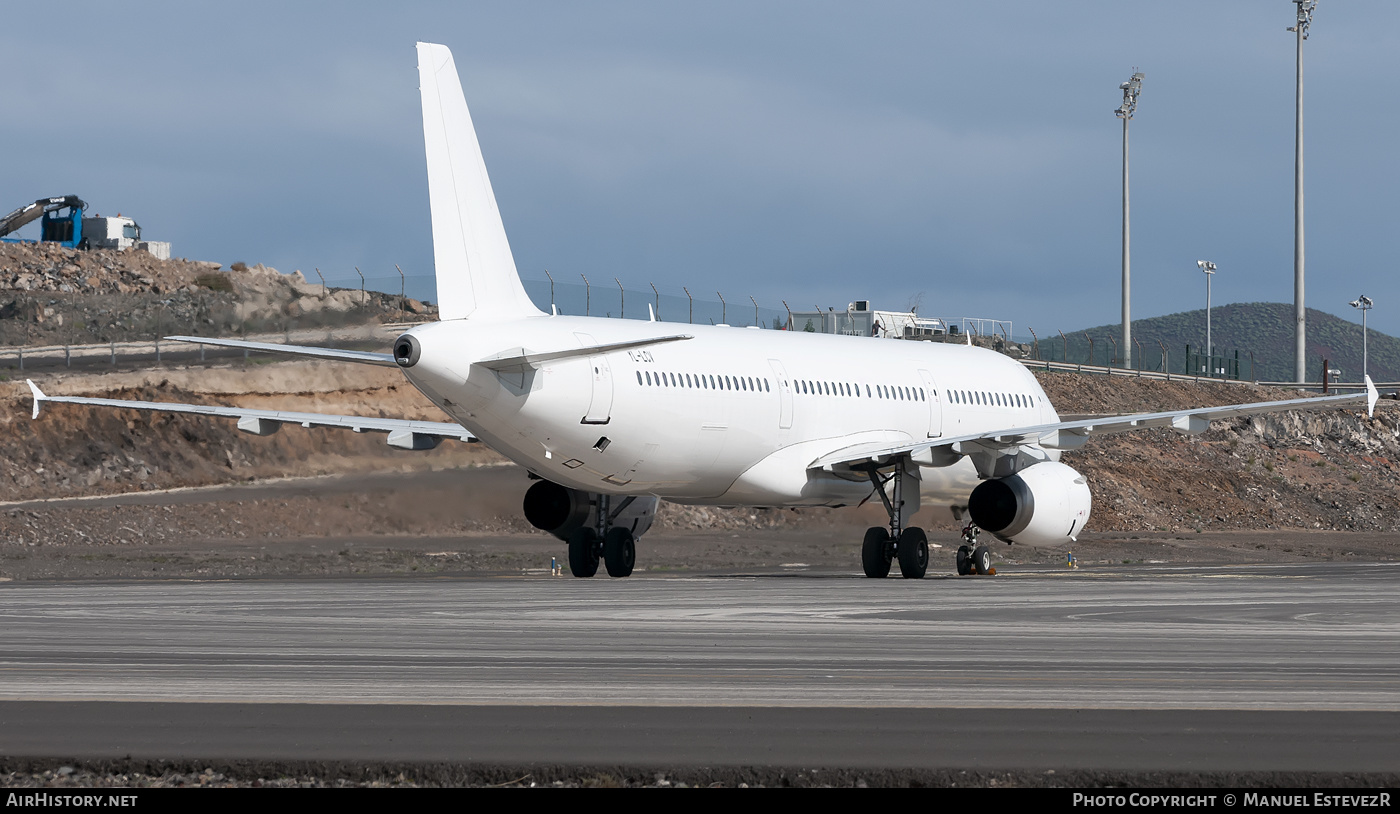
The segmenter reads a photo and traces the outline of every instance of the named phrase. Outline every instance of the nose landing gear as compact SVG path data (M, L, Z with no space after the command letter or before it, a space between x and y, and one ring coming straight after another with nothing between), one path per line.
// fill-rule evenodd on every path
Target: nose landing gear
M974 523L970 523L962 529L963 545L959 547L957 554L957 574L962 575L986 575L994 573L990 561L990 550L985 546L977 545L977 538L980 530Z

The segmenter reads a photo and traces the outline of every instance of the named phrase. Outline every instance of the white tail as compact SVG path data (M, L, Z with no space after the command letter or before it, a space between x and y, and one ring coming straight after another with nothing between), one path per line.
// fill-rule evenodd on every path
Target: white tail
M439 313L442 320L466 318L473 315L509 317L542 315L524 291L513 258L451 52L445 45L417 43Z

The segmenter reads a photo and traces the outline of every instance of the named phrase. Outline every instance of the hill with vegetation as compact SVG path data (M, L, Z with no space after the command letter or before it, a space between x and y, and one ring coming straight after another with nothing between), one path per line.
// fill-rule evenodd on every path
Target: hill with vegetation
M1211 333L1217 355L1233 361L1238 357L1240 378L1262 381L1293 381L1294 366L1293 305L1281 303L1235 303L1211 308ZM1172 372L1188 372L1188 353L1201 354L1205 341L1207 313L1203 309L1133 321L1133 336L1140 348L1134 348L1134 366L1161 371L1165 347L1166 367ZM1362 328L1359 320L1350 321L1313 309L1307 309L1307 379L1319 382L1324 358L1335 369L1341 369L1343 381L1359 381L1362 370ZM1058 334L1039 337L1039 358L1089 363L1091 343L1094 363L1102 365L1123 357L1120 348L1115 355L1114 343L1121 341L1121 324L1108 324L1066 333L1063 341ZM1375 381L1400 381L1400 339L1370 329L1369 334L1369 371Z

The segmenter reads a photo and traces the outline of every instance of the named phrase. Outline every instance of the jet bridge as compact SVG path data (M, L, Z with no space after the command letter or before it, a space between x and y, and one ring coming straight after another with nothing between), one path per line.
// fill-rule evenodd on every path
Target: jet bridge
M19 208L0 219L0 242L23 242L8 236L24 226L42 217L40 242L55 242L70 248L76 248L82 241L82 214L88 205L74 194L40 199Z

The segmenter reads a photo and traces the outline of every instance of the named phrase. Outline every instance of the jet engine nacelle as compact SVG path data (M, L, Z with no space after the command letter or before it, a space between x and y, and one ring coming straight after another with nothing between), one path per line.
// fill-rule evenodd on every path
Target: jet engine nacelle
M526 519L537 528L547 531L562 540L568 540L570 535L580 527L596 526L599 495L565 487L546 480L540 480L530 487L524 498L523 508ZM609 526L629 528L635 538L639 538L651 527L659 501L655 496L610 496L610 507L613 514Z
M969 514L974 524L1007 542L1017 541L1033 545L1056 544L1075 539L1090 518L1091 494L1084 477L1069 466L1055 462L1042 462L1029 467L1009 477L984 481L975 488L969 499Z

